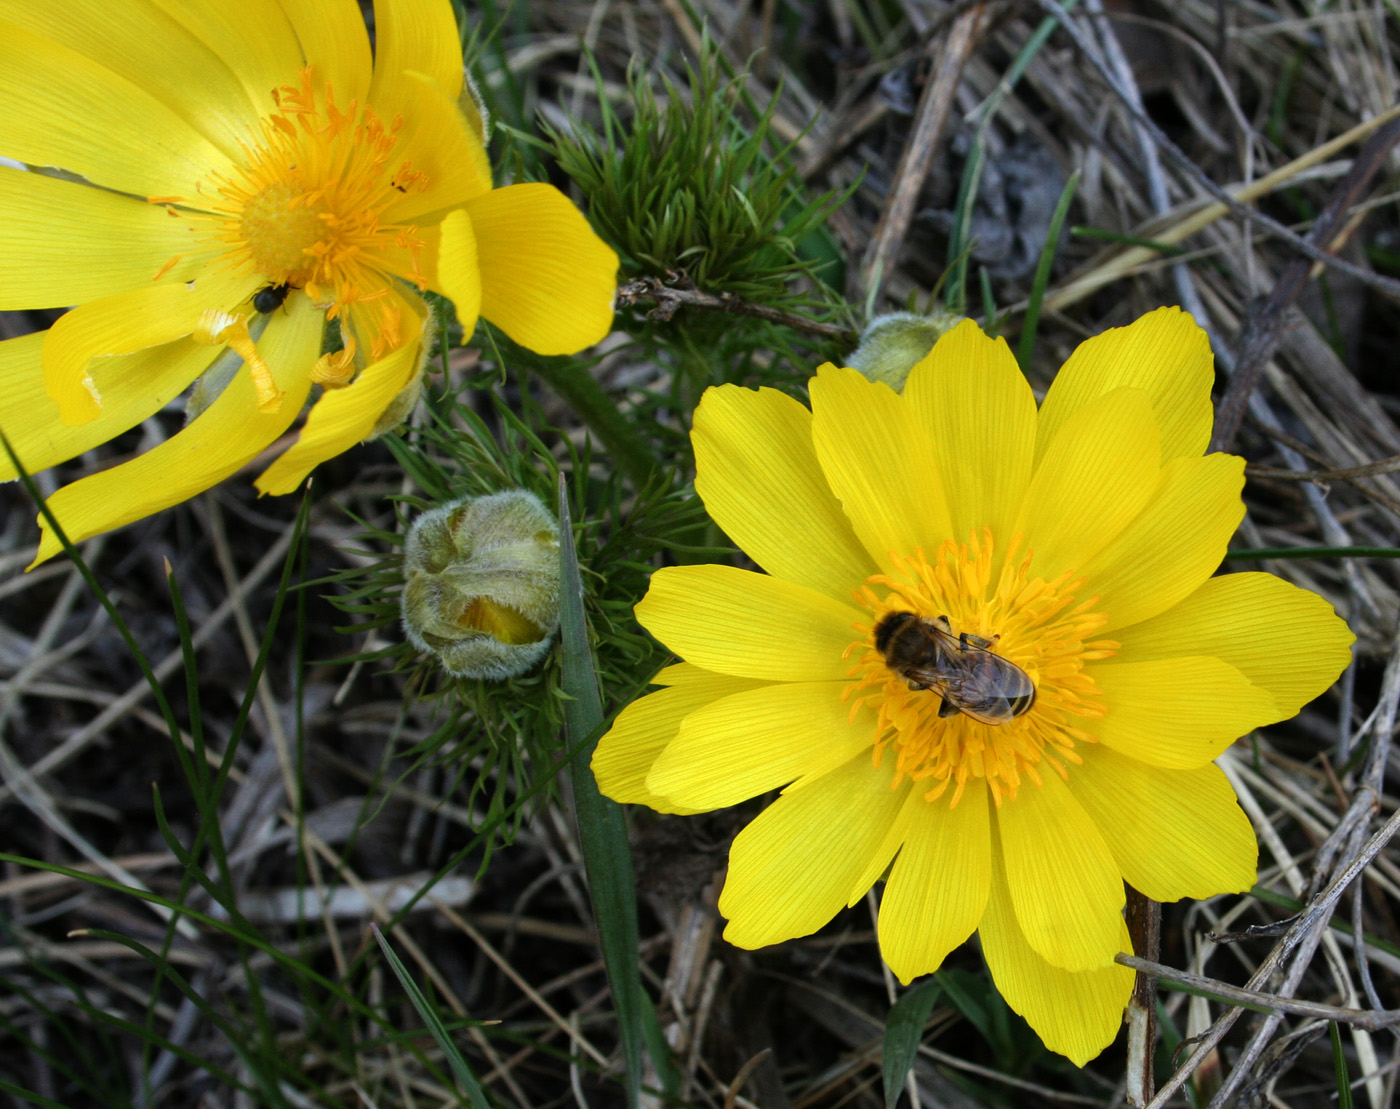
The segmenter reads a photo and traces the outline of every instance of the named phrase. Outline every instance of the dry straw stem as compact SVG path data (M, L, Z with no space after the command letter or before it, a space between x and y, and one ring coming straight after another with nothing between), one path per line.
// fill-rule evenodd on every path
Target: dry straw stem
M1355 126L1252 182L1228 186L1229 195L1239 204L1249 204L1288 186L1299 178L1400 116L1400 104ZM1080 301L1097 290L1131 275L1141 267L1158 262L1162 252L1150 247L1132 246L1115 253L1078 276L1072 276L1046 294L1045 304L1048 309L1063 309ZM1173 247L1232 213L1232 206L1223 202L1198 199L1183 202L1178 212L1155 218L1132 229L1131 237Z
M986 17L985 5L977 2L956 17L939 52L934 52L932 39L927 46L928 55L934 61L933 78L928 82L920 99L913 124L873 236L861 264L861 289L870 304L878 296L905 240L914 211L947 121L961 73L973 49Z

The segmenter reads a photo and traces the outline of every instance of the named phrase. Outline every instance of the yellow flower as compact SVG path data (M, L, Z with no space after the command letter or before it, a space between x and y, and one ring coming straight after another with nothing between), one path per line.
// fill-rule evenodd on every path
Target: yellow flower
M523 345L543 354L573 353L601 339L611 326L617 259L565 197L547 184L521 184L493 189L477 112L464 85L459 35L450 0L376 0L374 56L356 0L129 0L64 4L0 0L0 155L47 172L0 167L0 310L75 306L46 332L0 343L0 427L30 472L67 460L143 422L199 379L185 429L138 458L60 489L49 504L74 540L134 521L202 491L248 464L292 425L316 384L322 388L298 436L256 481L261 493L289 493L315 465L392 424L416 390L432 322L422 291L449 296L468 336L481 314ZM322 353L327 320L339 321L340 348ZM36 562L60 549L46 528ZM0 460L0 479L16 476L8 461Z
M902 396L849 370L824 365L810 384L811 411L780 392L727 386L707 391L695 415L696 487L716 523L768 573L710 564L658 570L636 614L645 627L686 660L661 672L658 690L627 707L600 743L592 766L606 795L673 813L705 812L781 788L784 792L734 840L721 905L729 941L749 949L812 933L886 877L878 928L882 956L903 983L933 970L975 930L998 989L1052 1049L1082 1065L1114 1039L1133 976L1112 959L1130 946L1122 917L1125 881L1159 902L1247 890L1256 878L1256 839L1214 757L1250 729L1288 717L1325 689L1348 662L1352 635L1323 599L1264 573L1212 576L1241 517L1242 459L1210 454L1212 360L1205 335L1178 309L1163 309L1080 345L1039 407L1007 347L964 321L912 370ZM957 681L916 690L876 643L875 628L897 611L981 638L945 651L943 667L979 662L997 677L1020 672L1034 684L1034 704L994 681L988 703ZM1005 718L991 724L950 708L955 701Z

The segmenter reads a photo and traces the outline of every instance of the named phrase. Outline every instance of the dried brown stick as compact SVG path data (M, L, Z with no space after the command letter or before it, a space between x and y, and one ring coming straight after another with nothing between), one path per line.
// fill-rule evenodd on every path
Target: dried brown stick
M1400 471L1400 454L1379 461L1349 468L1308 471L1299 471L1253 464L1246 465L1245 472L1247 477L1272 480L1323 483L1338 481L1348 481Z
M1257 385L1265 366L1277 350L1285 314L1302 290L1312 264L1305 258L1294 258L1287 266L1261 309L1249 317L1239 342L1236 370L1219 405L1210 450L1228 451L1237 433L1250 397ZM1392 146L1400 139L1400 120L1395 120L1373 133L1367 140L1305 238L1310 244L1326 250L1344 227L1352 208L1359 202Z
M1119 961L1138 971L1127 1009L1128 1041L1128 1061L1125 1070L1127 1082L1125 1098L1129 1106L1143 1107L1152 1099L1154 1084L1153 1060L1156 1035L1156 977L1150 969L1156 967L1160 946L1161 905L1130 886L1127 890L1126 916L1129 930L1137 957L1119 955Z
M760 319L824 338L854 343L859 335L851 329L837 325L820 322L798 314L746 301L731 293L713 294L690 288L682 288L653 277L643 277L625 284L618 289L616 302L618 307L632 307L643 301L655 302L656 307L648 313L649 317L663 322L672 319L680 307L693 307ZM668 275L674 281L682 279L680 274Z
M913 125L902 154L878 224L861 265L860 276L867 303L874 300L894 267L898 253L906 235L941 136L947 121L960 77L983 25L985 4L978 2L956 17L942 49L935 61L932 78L926 86L918 104Z
M1131 955L1121 954L1116 957L1117 962L1151 978L1173 983L1186 989L1244 1009L1277 1013L1338 1022L1372 1031L1382 1030L1400 1025L1400 1010L1361 1010L1283 997L1230 985L1208 977L1193 974Z

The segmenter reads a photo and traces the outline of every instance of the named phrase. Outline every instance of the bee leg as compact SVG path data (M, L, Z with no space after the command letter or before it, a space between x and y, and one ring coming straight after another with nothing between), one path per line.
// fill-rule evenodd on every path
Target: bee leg
M999 635L994 636L990 639L964 632L959 637L962 648L966 650L969 646L984 650L991 648L999 639Z
M942 700L937 714L939 718L947 718L959 714L962 710L952 703L946 696Z
M930 688L928 685L917 681L913 679L907 679L907 688L912 691L919 691L926 690Z

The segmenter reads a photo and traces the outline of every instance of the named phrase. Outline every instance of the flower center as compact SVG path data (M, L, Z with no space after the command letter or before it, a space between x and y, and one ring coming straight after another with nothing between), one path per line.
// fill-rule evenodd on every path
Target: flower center
M1067 764L1079 763L1076 743L1094 741L1094 736L1071 723L1071 718L1099 717L1105 712L1085 663L1113 655L1120 644L1107 640L1091 641L1107 619L1093 610L1097 596L1076 604L1074 592L1083 582L1066 573L1051 581L1031 576L1032 552L1018 559L1016 537L992 589L993 541L989 529L962 545L946 540L930 563L919 549L911 558L896 557L897 575L872 575L856 598L873 616L846 654L857 658L845 696L852 705L852 719L862 705L873 708L876 718L874 757L879 766L887 750L895 751L894 787L906 779L929 782L929 801L954 788L949 805L956 805L970 779L984 778L996 804L1014 799L1024 779L1039 785L1042 762L1068 778ZM911 613L920 622L901 617L887 621L891 613ZM1026 679L1034 688L1033 704L1025 694Z
M371 356L377 359L399 342L401 330L396 298L388 295L396 278L427 288L419 261L424 244L415 225L394 223L385 212L408 191L423 191L428 181L408 163L391 161L403 120L396 118L387 126L372 108L354 102L341 111L328 84L318 94L309 68L302 70L300 86L284 86L273 93L278 109L262 119L259 142L243 145L243 158L232 176L212 175L202 192L206 209L202 216L214 224L211 238L222 245L227 265L253 270L271 285L303 289L313 300L326 303L328 319L347 314L368 339Z

